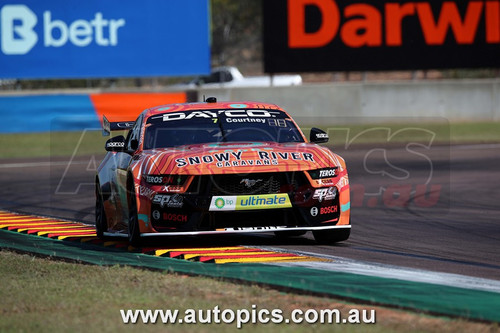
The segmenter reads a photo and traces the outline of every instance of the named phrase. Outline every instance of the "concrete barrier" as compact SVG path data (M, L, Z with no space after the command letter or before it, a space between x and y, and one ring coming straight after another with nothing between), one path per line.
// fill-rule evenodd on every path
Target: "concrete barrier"
M338 83L307 85L288 87L259 88L207 89L200 89L198 95L200 100L205 96L215 96L220 100L248 100L275 103L287 110L294 117L304 117L313 119L323 117L335 117L339 122L348 123L418 121L427 120L431 118L444 118L452 122L461 121L500 121L500 79L484 79L480 80L424 81L368 83L364 82L356 83Z
M403 123L446 119L451 122L464 121L500 121L500 79L474 80L340 83L306 84L299 86L281 87L200 89L196 91L185 92L164 90L148 93L143 91L134 93L87 90L83 91L44 92L40 91L26 92L0 92L0 132L19 132L80 129L99 126L99 120L103 113L112 118L133 118L145 108L166 103L202 100L204 96L215 96L221 101L241 101L245 100L266 102L278 104L286 110L302 124L323 124L326 120L329 124L359 124L397 122Z

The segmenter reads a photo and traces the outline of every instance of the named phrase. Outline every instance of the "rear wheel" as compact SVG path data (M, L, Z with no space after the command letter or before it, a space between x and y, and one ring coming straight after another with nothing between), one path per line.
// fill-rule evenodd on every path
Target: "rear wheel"
M313 231L313 234L315 239L317 243L324 244L333 244L339 242L344 241L348 239L350 235L350 228L348 229L337 229L323 230L319 230Z
M138 217L137 204L136 200L135 191L129 188L129 197L128 201L129 207L129 212L128 235L128 239L130 244L134 246L140 245L140 234Z
M96 195L95 218L95 224L97 237L101 238L101 240L104 236L103 233L107 230L108 226L107 224L107 220L104 208L102 196L99 188L99 184L97 184L96 189Z

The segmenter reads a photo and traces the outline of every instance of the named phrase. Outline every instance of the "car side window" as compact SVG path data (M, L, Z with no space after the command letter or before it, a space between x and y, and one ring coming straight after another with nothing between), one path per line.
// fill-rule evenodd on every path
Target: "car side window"
M203 83L223 83L232 81L232 76L230 72L226 70L219 70L210 74L209 76L203 77Z
M143 116L141 115L136 121L133 127L127 136L126 145L127 150L130 151L136 151L140 140L142 125Z
M220 82L221 78L220 77L220 72L213 72L215 73L211 73L209 76L205 76L203 79L203 83L216 83Z
M232 76L230 72L226 70L220 72L220 82L224 83L225 82L229 82L233 80Z

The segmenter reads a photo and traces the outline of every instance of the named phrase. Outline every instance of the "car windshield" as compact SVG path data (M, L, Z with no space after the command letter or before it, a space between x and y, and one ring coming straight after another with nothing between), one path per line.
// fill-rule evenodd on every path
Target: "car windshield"
M278 110L254 109L224 109L222 110L202 110L165 113L149 117L145 126L144 149L163 148L185 145L224 142L277 142L281 143L292 142L304 142L302 134L287 114Z

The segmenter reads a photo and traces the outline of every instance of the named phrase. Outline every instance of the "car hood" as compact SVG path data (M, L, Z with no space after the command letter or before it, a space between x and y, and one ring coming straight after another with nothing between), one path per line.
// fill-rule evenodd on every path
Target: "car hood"
M221 143L189 145L171 148L144 150L138 161L142 174L194 174L198 175L213 174L223 174L236 173L240 174L262 172L276 172L309 170L337 166L342 169L342 158L332 152L328 149L312 143L286 143L262 142L237 142L233 143Z

